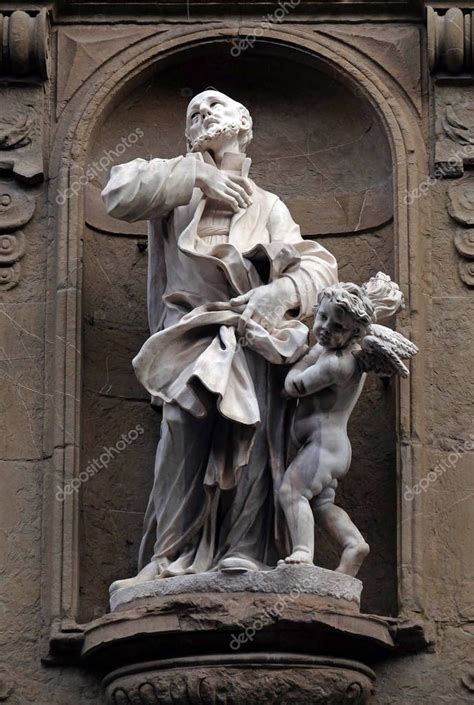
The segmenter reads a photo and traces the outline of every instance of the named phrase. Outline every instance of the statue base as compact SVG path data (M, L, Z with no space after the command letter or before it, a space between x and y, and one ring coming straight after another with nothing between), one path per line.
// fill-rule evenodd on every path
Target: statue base
M218 571L199 574L172 577L145 582L135 586L122 588L111 593L110 602L111 611L158 598L189 593L239 593L244 592L268 594L295 595L314 595L332 600L348 602L360 608L360 598L362 590L362 582L356 578L315 566L281 564L277 568L267 571L247 571L243 572L227 571Z
M234 705L262 705L274 702L308 705L365 704L373 693L375 676L369 665L394 648L388 624L383 618L359 614L359 602L362 585L359 580L316 567L285 565L271 571L234 574L213 573L162 579L118 590L111 598L113 612L87 625L82 656L86 665L102 670L107 704L112 705L185 705L214 705L226 703Z

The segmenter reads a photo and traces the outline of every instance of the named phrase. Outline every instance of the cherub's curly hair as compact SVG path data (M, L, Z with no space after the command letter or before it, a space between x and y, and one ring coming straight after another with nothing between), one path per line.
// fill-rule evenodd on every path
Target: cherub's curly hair
M352 283L339 283L334 285L327 287L320 292L318 296L317 303L314 309L316 313L323 300L327 300L341 307L350 314L355 321L365 328L375 321L374 306L362 287Z

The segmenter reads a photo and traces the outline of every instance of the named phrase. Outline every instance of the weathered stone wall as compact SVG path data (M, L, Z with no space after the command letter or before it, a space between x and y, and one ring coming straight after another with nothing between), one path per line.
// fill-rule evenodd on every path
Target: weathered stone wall
M393 203L404 201L396 150L403 139L415 142L407 151L407 164L416 162L419 184L449 155L471 144L470 90L464 78L452 87L428 74L425 21L409 3L399 5L397 17L363 2L356 15L332 2L325 10L305 4L273 29L273 45L252 47L231 60L229 43L222 49L206 46L152 67L130 59L136 45L145 57L153 44L171 42L181 31L208 31L207 43L246 22L223 8L193 10L189 21L184 7L169 17L115 3L97 5L95 17L79 3L34 3L52 8L52 61L48 80L31 54L31 78L19 77L13 55L0 91L0 163L3 169L0 199L0 228L9 216L8 193L36 203L29 222L9 221L0 232L18 251L0 269L9 282L0 285L2 360L0 484L0 700L12 705L83 705L101 702L99 678L70 663L81 635L77 623L103 614L110 579L133 572L142 515L148 491L160 419L133 378L130 360L146 335L144 231L139 224L122 233L97 211L97 194L109 167L97 169L75 198L57 199L89 166L139 126L144 136L110 163L142 156L171 156L182 151L183 110L191 93L211 83L246 101L255 117L254 179L285 199L307 236L318 237L338 258L341 279L363 279L381 268L401 279L410 306L403 324L421 349L409 388L399 392L373 379L351 427L356 462L339 495L374 547L362 573L367 611L420 621L433 645L422 653L397 657L377 665L377 705L455 705L471 702L474 685L472 449L472 387L473 307L468 245L460 255L454 239L469 232L472 198L450 191L474 163L469 155L458 157L454 180L440 177L410 204L410 219L417 208L423 215L406 242L400 208L392 221ZM105 447L113 445L139 423L145 432L81 488L77 505L56 497L56 492ZM353 75L347 86L326 58L318 67L308 58L315 29L321 42L337 42L339 54L362 69L358 89ZM406 114L403 130L390 129L367 75L371 69L395 115ZM304 49L299 58L277 45L286 30ZM372 188L373 206L364 213L357 195ZM240 12L254 29L259 27L259 15L242 5ZM322 563L331 568L335 557L321 536ZM344 223L333 197L344 193ZM14 126L28 133L12 148ZM408 454L414 458L412 480L406 471ZM209 13L207 23L193 22L200 11ZM406 425L408 399L415 409ZM275 88L284 89L282 98L275 100ZM277 118L276 128L270 128L269 115ZM26 3L9 3L8 11ZM377 431L375 449L369 438ZM23 199L19 212L29 211Z

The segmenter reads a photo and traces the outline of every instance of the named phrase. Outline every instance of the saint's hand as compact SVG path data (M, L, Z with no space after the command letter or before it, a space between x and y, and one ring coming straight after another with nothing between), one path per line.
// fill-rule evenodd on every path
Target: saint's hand
M200 188L205 195L226 205L236 212L241 208L247 208L252 202L250 195L252 192L252 187L249 179L238 175L231 175L219 170L216 166L202 162L198 162L196 166L196 178L195 185Z
M269 284L260 286L230 300L230 304L234 307L242 307L243 311L238 326L238 332L241 336L245 334L245 329L250 319L268 330L272 328L276 322L280 321L288 310L295 308L299 303L296 289L292 281L287 277L283 277Z

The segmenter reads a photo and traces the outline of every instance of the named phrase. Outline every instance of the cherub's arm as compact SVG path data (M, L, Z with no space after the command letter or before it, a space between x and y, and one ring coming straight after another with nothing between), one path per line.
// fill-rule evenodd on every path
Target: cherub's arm
M320 346L315 346L295 365L288 374L285 381L285 390L288 395L292 397L299 397L308 395L317 392L334 383L336 376L336 371L334 363L331 358L327 358L319 359L322 352Z
M294 386L294 382L300 375L303 372L310 366L315 364L321 353L321 349L319 345L315 345L295 364L294 364L288 373L285 380L285 391L290 396L299 396L299 392Z

